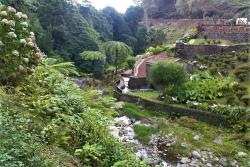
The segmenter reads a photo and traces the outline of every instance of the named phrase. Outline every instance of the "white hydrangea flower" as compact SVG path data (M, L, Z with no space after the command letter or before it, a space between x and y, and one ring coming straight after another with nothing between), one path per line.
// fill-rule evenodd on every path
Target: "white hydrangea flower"
M23 14L21 13L23 12L18 12L14 15L18 18L21 19Z
M21 39L20 42L20 43L26 45L24 44L28 44L27 43L25 39Z
M0 16L7 16L8 15L6 11L1 11L0 14Z
M28 42L28 44L27 45L31 47L34 47L36 45L32 42Z
M24 67L22 65L18 65L20 66L18 67L20 71L24 71Z
M10 6L7 7L9 8L7 8L9 12L16 13L16 9Z
M14 56L19 56L19 52L17 50L13 50L12 53Z
M196 106L200 105L201 104L197 102L193 102L193 105Z
M29 63L29 59L27 58L23 58L23 60L25 63Z
M30 71L32 74L36 72L35 71L34 69L30 69Z
M9 36L13 38L17 38L17 35L13 32L9 32L8 35Z
M28 43L29 42L33 42L32 38L27 38Z
M35 36L34 32L30 32L31 37L32 36Z
M26 14L22 14L22 18L24 19L28 19L28 16Z
M15 21L13 20L9 20L8 26L9 25L14 27L15 25Z
M28 23L26 22L22 22L21 25L27 28L28 27Z
M43 56L42 55L40 52L37 52L35 55L36 58L39 59Z
M2 19L1 22L2 23L8 25L9 23L10 22L6 19Z

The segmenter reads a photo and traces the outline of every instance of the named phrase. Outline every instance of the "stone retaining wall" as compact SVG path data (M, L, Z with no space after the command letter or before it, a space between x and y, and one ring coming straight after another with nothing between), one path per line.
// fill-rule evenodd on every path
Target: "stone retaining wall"
M131 76L128 84L128 88L132 90L137 89L143 89L148 87L148 85L147 78L145 77L137 77Z
M138 97L126 94L122 94L118 92L115 92L115 96L118 100L128 102L135 103L143 106L150 109L163 111L173 115L183 116L187 116L201 121L206 122L210 124L216 125L220 125L227 126L228 124L227 118L224 116L218 115L213 113L205 112L193 109L191 109L179 106L173 105L162 104L154 102Z
M202 25L199 27L200 31L200 32L198 36L200 38L204 38L204 36L207 36L207 38L212 39L226 39L231 41L240 42L249 42L250 38L250 27L246 26L232 26L214 25Z
M250 49L250 44L245 44L227 45L190 45L182 43L177 43L176 46L176 56L177 56L186 60L191 60L196 56L208 55L221 54L230 52L235 51L239 51L243 50Z

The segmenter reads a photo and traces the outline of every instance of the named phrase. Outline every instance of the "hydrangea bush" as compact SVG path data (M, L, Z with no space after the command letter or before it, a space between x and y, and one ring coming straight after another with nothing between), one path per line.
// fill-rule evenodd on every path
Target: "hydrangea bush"
M0 6L0 77L0 83L5 84L9 82L15 83L21 79L28 74L34 73L35 67L39 62L42 56L42 54L40 50L37 46L35 41L35 37L34 33L30 31L27 15L20 12L17 12L15 8L10 7Z

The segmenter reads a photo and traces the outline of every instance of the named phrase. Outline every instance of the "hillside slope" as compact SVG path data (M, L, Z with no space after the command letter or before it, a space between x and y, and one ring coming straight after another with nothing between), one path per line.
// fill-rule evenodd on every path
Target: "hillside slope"
M148 9L148 14L149 18L194 18L215 17L223 17L228 19L232 18L241 17L246 17L250 18L250 4L248 0L143 0L143 4L147 6L146 9Z

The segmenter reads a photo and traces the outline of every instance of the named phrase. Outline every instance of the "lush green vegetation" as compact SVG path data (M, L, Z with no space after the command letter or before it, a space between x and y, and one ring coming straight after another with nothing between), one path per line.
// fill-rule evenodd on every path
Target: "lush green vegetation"
M150 78L154 86L156 87L169 89L169 91L176 89L176 86L180 86L186 81L187 77L187 73L184 65L178 63L170 62L159 62L157 63L152 65L151 69L150 70Z
M130 7L125 14L121 14L110 6L98 11L85 0L80 4L70 0L2 0L0 4L0 123L0 166L7 167L60 166L129 167L147 167L144 162L136 160L133 150L117 140L111 135L109 127L114 116L121 114L140 120L147 120L152 122L152 126L142 125L134 125L136 137L142 144L147 144L153 134L175 134L178 139L177 144L166 150L166 155L177 157L177 154L187 156L192 149L210 147L215 154L237 160L243 165L247 164L247 158L236 156L237 152L242 151L249 153L249 110L245 109L249 106L249 59L248 51L226 55L197 58L198 62L207 64L210 74L203 72L197 72L188 79L184 66L174 62L169 63L161 62L154 65L151 70L151 78L154 85L160 91L146 92L132 92L131 95L139 96L161 104L172 103L228 116L236 128L231 130L223 128L214 127L189 118L170 118L164 113L152 110L147 110L134 104L126 103L122 109L120 104L104 88L113 81L114 73L116 69L132 68L138 59L134 54L144 53L147 47L149 55L165 52L173 56L173 45L164 45L166 38L165 32L160 29L153 27L147 28L140 23L144 16L144 10L140 7ZM90 76L94 84L94 78L103 79L109 84L100 81L102 91L91 88L80 89L72 80L80 76ZM154 15L153 11L149 13L151 7L143 1L143 6L146 10L146 15ZM202 134L202 140L196 142L191 139L196 134ZM222 137L223 141L220 145L212 142L218 136ZM184 38L188 40L197 35L195 30ZM184 142L191 145L184 150L180 145ZM206 44L219 42L205 39ZM200 44L205 41L191 41L194 44ZM197 15L201 11L191 11ZM28 14L22 13L17 11L17 9Z
M149 100L158 103L176 104L205 111L212 112L228 116L229 119L232 125L238 124L241 130L245 131L249 130L249 111L247 107L248 103L247 93L247 89L240 89L242 88L241 84L236 81L233 77L212 76L206 72L198 72L192 75L187 80L187 75L183 66L173 63L168 67L168 63L161 62L161 64L157 63L152 66L151 70L151 74L155 73L154 74L155 78L151 76L151 81L155 87L159 89L161 93L153 92L133 92L129 94L133 95L138 96ZM238 96L240 90L242 96Z
M5 0L0 2L5 5L11 5L17 9L26 13L30 19L27 23L28 25L36 35L36 41L40 49L50 57L55 57L58 59L74 62L77 67L84 73L92 73L93 70L86 68L82 68L82 58L81 53L85 51L98 51L107 56L105 67L105 69L114 64L114 48L118 49L121 56L117 58L120 68L127 56L135 56L132 54L144 53L146 48L150 45L161 42L164 37L160 30L153 28L149 30L144 26L138 23L143 20L144 10L140 7L130 7L125 14L118 13L114 8L108 7L100 11L98 11L84 0L79 5L72 1L62 0L63 1L55 0L36 0L27 1L23 0L19 1L15 0ZM108 41L118 41L116 47L109 47L109 44L115 44ZM1 25L1 34L8 30L6 25L3 30L3 25ZM24 22L23 18L19 19L15 26L21 26L18 22ZM94 71L94 76L100 78L100 74L97 75ZM94 67L98 67L98 63L94 63ZM118 48L123 47L122 51ZM9 73L13 73L10 70Z
M143 135L141 140L144 140L151 133L161 132L162 135L173 134L177 140L176 144L168 148L167 151L165 149L166 156L167 158L171 157L175 159L180 156L186 156L188 157L191 151L196 149L209 148L216 156L221 157L226 157L230 160L237 159L243 166L247 164L247 158L238 157L237 153L240 151L244 151L249 154L249 145L247 145L249 138L249 132L247 133L238 132L237 130L233 129L229 129L221 127L216 127L187 117L175 118L172 117L163 112L152 110L143 109L142 107L135 104L126 103L124 108L121 114L124 115L135 118L142 121L146 119L156 125L155 129L147 130L150 128L139 127L140 131L138 133L138 127L136 127L135 131L138 136L145 131L149 131L150 133L146 135ZM193 139L197 134L201 136L201 140L197 141ZM215 140L217 137L221 138L221 143L216 143ZM188 147L183 148L183 143ZM135 113L137 114L130 114Z
M146 166L144 163L136 161L131 150L117 140L111 135L108 127L113 116L116 112L116 106L115 99L108 97L103 97L101 92L91 88L82 90L69 78L78 75L77 71L72 63L62 62L45 56L38 62L40 51L36 45L34 40L29 41L29 37L35 39L34 34L24 29L28 21L24 23L16 22L7 19L0 23L2 32L0 37L3 50L1 62L5 63L1 67L4 78L0 83L0 166L6 167L23 166L56 166L86 166L97 166L104 167L117 166L125 161L133 162L135 166ZM1 16L10 19L24 17L19 19L26 19L26 15L20 13L16 13L16 9L9 7L1 7ZM84 52L81 57L89 63L105 60L105 56L98 52ZM13 76L13 81L9 80L9 75L8 71L15 73L19 71L18 65L22 66L25 70L32 67L32 73L27 72L26 75L21 76L21 80ZM8 27L14 32L8 35L5 31ZM18 67L13 68L12 63ZM12 50L16 50L14 54Z
M133 158L129 150L110 135L107 126L114 110L109 109L115 104L112 98L104 98L94 90L81 90L62 73L65 69L64 63L50 65L49 59L43 61L36 69L36 73L24 80L18 87L9 89L2 87L1 92L1 106L1 139L5 142L1 142L1 149L2 153L1 160L2 165L12 166L15 164L22 164L25 166L46 166L47 163L57 162L57 160L46 158L46 152L39 151L38 148L42 148L49 145L56 147L62 148L64 152L68 153L77 157L82 164L88 164L94 166L111 166L116 162ZM17 143L14 151L13 148L13 143ZM51 147L50 152L53 152L54 147ZM61 164L54 164L54 166L61 166ZM97 103L94 99L99 98ZM37 150L39 152L34 155Z
M39 61L42 56L40 49L36 46L35 40L34 33L30 31L29 26L27 20L27 15L22 13L16 13L16 9L9 7L8 8L4 7L0 7L0 13L1 11L0 19L1 17L0 31L1 35L0 40L0 55L1 53L0 62L1 67L0 72L1 77L0 82L5 83L10 83L15 84L15 82L23 78L27 74L33 73L35 67L39 62Z
M104 72L106 61L106 56L102 53L98 51L85 51L80 54L81 58L82 59L78 60L80 63L79 67L84 71L88 72L93 73L93 77L98 78L102 78L104 76Z

